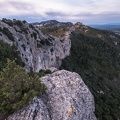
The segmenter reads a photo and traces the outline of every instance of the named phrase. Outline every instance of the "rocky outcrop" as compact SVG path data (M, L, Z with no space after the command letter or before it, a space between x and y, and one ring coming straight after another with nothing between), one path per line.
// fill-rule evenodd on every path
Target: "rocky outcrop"
M38 97L35 97L30 105L20 110L15 112L15 113L9 116L6 120L50 120L49 114L45 104L44 104L42 100L37 98Z
M65 37L59 38L48 35L43 34L39 28L27 23L26 21L13 20L13 21L5 19L4 18L1 22L0 20L0 40L3 40L11 45L14 44L15 44L20 52L21 56L22 59L25 64L25 69L29 72L30 68L34 69L32 70L37 72L41 69L46 69L52 67L56 67L58 68L61 64L62 59L63 59L70 54L71 42L69 38L70 34L69 35L67 31L65 34Z
M51 74L49 74L41 78L40 78L43 84L44 83L47 87L46 93L43 97L42 100L37 98L34 98L33 102L29 105L21 110L20 110L9 116L7 120L96 120L94 113L95 108L94 107L94 99L88 88L84 83L80 76L76 73L67 71L65 70L60 70L62 71L57 71Z

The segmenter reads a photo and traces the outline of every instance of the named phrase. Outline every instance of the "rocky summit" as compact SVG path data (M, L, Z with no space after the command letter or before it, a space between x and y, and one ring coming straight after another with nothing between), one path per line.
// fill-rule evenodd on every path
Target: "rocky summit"
M71 72L64 70L59 70L51 74L49 74L41 78L40 78L43 84L44 83L47 87L47 89L45 94L41 99L36 97L34 99L32 103L26 107L14 113L7 118L7 120L96 120L96 118L94 114L95 109L94 104L94 100L93 96L86 85L84 83L80 76L77 73Z

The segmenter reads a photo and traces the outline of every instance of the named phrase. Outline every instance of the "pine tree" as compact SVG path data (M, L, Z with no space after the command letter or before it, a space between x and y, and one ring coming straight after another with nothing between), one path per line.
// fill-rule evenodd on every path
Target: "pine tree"
M30 100L31 102L34 96L41 96L44 92L46 88L44 84L41 83L38 76L36 75L29 76L28 73L26 73L24 69L18 65L16 65L15 61L7 60L7 64L5 68L0 73L0 113L3 113L8 114L13 112L28 104L29 104Z

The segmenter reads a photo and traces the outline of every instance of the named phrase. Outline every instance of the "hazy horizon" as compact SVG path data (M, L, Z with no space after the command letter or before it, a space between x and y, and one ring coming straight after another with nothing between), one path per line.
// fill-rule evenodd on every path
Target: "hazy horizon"
M22 1L14 0L0 0L0 19L4 18L13 19L25 20L29 22L29 23L34 22L40 22L50 20L56 20L62 22L71 22L73 23L78 22L82 22L82 23L87 25L102 24L107 24L120 23L120 9L119 11L120 5L120 1L118 0L100 0L102 1L94 0L52 0L48 0L44 1L40 0L32 1L34 0L20 0Z

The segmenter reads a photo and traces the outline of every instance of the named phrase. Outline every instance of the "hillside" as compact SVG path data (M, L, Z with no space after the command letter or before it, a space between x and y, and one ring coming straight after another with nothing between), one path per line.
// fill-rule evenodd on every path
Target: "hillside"
M95 98L96 110L96 115L99 119L100 120L116 120L120 119L120 87L119 89L120 83L120 36L118 36L111 32L94 29L90 28L88 29L88 33L85 33L81 32L81 27L79 31L78 30L74 31L71 35L71 55L63 60L63 62L61 68L64 69L77 72L81 75L84 81L89 87Z
M108 30L113 32L119 35L120 35L120 24L118 23L114 24L116 23L112 24L108 24L100 25L90 25L91 27L103 30Z
M93 99L91 96L91 103L87 109L89 102L84 96L83 100L77 96L75 97L83 101L82 104L86 106L84 109L76 106L80 102L73 99L70 93L70 96L77 109L75 113L73 107L70 109L73 110L73 114L70 117L71 120L79 116L74 115L79 113L79 109L83 110L93 108L91 112L90 110L90 115L94 115L94 98L95 98L95 109L96 107L95 114L99 120L116 120L120 119L120 87L119 89L120 83L120 36L110 31L94 29L79 22L75 24L67 23L63 23L56 21L48 21L40 23L29 24L25 21L15 20L10 20L4 19L0 21L0 47L1 53L0 51L1 56L0 61L1 71L3 67L4 68L7 58L14 60L18 64L25 67L26 71L38 72L42 69L47 69L52 67L56 67L61 69L65 69L71 71L67 77L68 71L60 71L56 72L53 80L55 83L51 85L53 90L56 92L51 94L56 95L57 89L59 93L64 87L61 86L61 89L58 89L61 83L60 81L58 84L58 81L69 79L70 75L73 74L73 82L75 76L72 72L78 73L83 79L83 80L90 90L94 96ZM37 100L37 104L44 106L47 111L50 116L54 113L50 113L45 100L50 94L43 96L46 97L42 100ZM63 115L63 109L61 109L61 112L50 103L50 109L57 110L58 114L62 114L59 117L63 116L64 117L67 115ZM52 77L52 73L49 77L49 74L46 79L48 79L43 82L47 85L52 84L49 82ZM73 83L69 82L66 89L73 89L72 87ZM80 93L80 89L85 86L81 86L77 92ZM31 105L36 105L36 99ZM52 98L51 97L47 100L48 104ZM62 91L62 93L67 95L66 91ZM71 103L69 103L68 108L70 108ZM81 116L81 120L82 120L84 112ZM35 109L35 110L40 107L38 105ZM28 106L28 107L24 109L31 108L32 107ZM85 94L83 89L83 91L83 97ZM55 95L53 101L56 100ZM63 108L65 107L65 103L62 107ZM13 116L19 115L18 113ZM57 73L60 73L60 77ZM39 111L41 116L42 114L39 110ZM86 116L89 117L88 113ZM48 89L47 93L48 91L52 89ZM84 103L85 99L87 101ZM39 118L36 114L35 116ZM58 80L56 82L54 80ZM69 101L71 102L71 98ZM54 117L57 118L58 116Z
M76 72L80 74L87 85L93 94L95 98L96 111L96 115L99 120L116 120L120 119L120 87L119 89L120 83L120 36L119 36L114 33L110 31L104 30L100 30L92 28L88 26L86 26L80 23L77 23L71 27L65 27L59 26L61 27L47 28L48 27L42 28L43 32L57 37L62 36L65 32L69 30L72 31L70 38L71 40L71 54L62 61L62 64L61 69L65 69L67 70Z
M41 30L38 26L34 26L30 24L25 21L4 19L0 21L0 56L1 54L0 63L0 120L7 118L7 120L38 120L42 119L43 120L54 120L52 119L61 120L61 119L68 120L72 120L77 119L84 120L82 119L96 120L96 117L94 113L95 109L94 102L94 98L88 88L84 83L81 77L77 73L64 70L57 70L55 67L59 68L63 59L70 54L71 42L70 37L72 30L66 29L61 33L61 36L54 36L50 34L44 33ZM39 78L44 75L46 77ZM49 74L48 76L45 74ZM51 70L44 70L49 69Z

